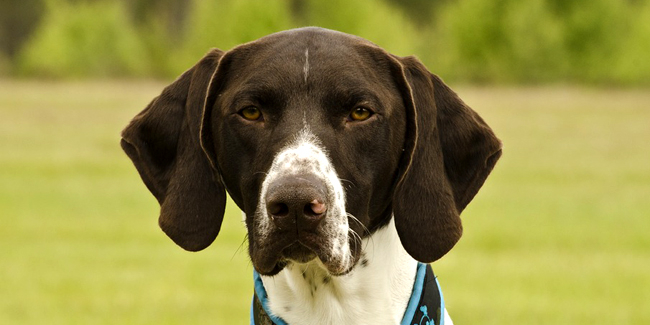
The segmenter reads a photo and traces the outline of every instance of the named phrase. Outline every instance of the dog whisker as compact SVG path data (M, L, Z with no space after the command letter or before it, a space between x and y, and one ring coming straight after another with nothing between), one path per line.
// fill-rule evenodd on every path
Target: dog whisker
M364 233L364 235L369 235L370 233L369 229L357 218L353 215L349 213L347 213L347 217L352 220L356 222L362 229Z
M342 183L345 182L349 183L350 188L357 186L351 181L346 179L340 178L339 177L339 181Z
M353 239L354 249L356 252L357 243L362 243L362 239L360 235L355 231L353 229L349 229L349 233L352 235Z
M350 250L349 253L349 257L350 261L353 261L354 259L354 252L357 251L357 245L361 244L362 242L362 240L358 233L352 229L348 229L351 234L353 239L352 241L354 246L354 250Z
M366 234L368 239L369 237L369 240L366 245L369 245L373 240L372 236L369 236L371 233L367 227L357 218L353 215L349 213L347 213L348 218L353 221L360 225L364 233L365 236ZM362 244L362 238L359 234L355 232L355 233L359 238L359 240ZM363 247L364 250L367 247ZM350 230L352 230L351 227Z
M245 234L243 241L240 244L231 257L231 262L240 251L244 246L244 245L248 243L248 234Z
M301 275L304 277L302 278L306 278L307 274L307 270L308 271L311 264L312 263L307 263L305 268L303 269L302 270Z

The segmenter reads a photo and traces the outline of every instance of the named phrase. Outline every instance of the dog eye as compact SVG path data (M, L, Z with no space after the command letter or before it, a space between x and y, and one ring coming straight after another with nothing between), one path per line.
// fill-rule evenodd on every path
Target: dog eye
M257 107L253 106L249 106L237 112L245 119L251 121L256 121L261 119L262 115L262 113Z
M348 118L349 121L362 121L366 120L372 116L375 113L370 110L366 108L362 107L357 107L353 109Z

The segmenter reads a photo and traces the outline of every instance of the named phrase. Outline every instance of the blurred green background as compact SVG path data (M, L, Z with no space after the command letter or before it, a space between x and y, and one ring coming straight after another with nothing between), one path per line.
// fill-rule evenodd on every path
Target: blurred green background
M191 65L210 47L228 48L280 30L307 25L315 25L360 35L399 55L417 54L422 61L450 81L469 81L477 83L541 83L565 81L595 84L650 85L650 1L646 0L384 0L329 0L208 0L204 1L156 0L109 1L105 0L13 0L0 3L0 74L7 76L62 78L103 77L174 77Z
M219 239L202 253L188 253L175 246L157 227L158 206L119 147L119 132L166 84L197 61L211 46L225 49L286 28L315 25L360 35L399 55L414 54L452 86L467 103L482 115L504 142L504 155L490 178L463 215L465 233L458 246L433 266L444 289L448 309L456 324L650 324L650 107L650 0L360 0L356 1L274 0L141 0L119 1L11 0L0 2L0 324L247 324L252 287L251 274L240 211L230 203Z

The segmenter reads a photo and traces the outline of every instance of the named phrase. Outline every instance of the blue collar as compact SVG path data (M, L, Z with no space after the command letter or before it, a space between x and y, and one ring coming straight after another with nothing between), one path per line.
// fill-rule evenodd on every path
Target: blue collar
M408 304L400 325L444 325L444 312L445 308L443 296L438 282L429 264L418 263L416 277L411 297ZM258 273L254 270L254 286L255 291L251 305L250 320L250 325L288 325L284 320L272 314L268 306L268 297L261 278ZM429 315L429 308L435 314Z

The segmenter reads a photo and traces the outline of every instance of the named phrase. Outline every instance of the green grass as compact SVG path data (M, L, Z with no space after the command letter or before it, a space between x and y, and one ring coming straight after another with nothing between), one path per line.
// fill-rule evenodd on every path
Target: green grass
M211 247L200 253L188 253L175 246L157 227L158 206L119 147L120 129L165 86L155 82L115 82L59 83L0 80L0 324L247 324L252 289L251 266L247 259L241 218L236 208L230 205L220 236ZM650 94L645 90L612 90L559 87L555 88L459 88L459 94L486 119L505 143L504 156L480 193L464 213L465 236L453 251L433 265L444 289L448 309L457 324L650 324L650 235Z

